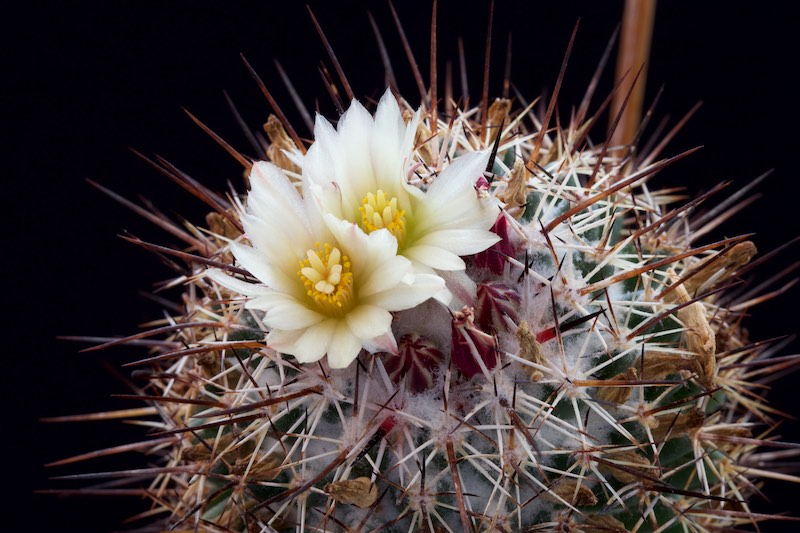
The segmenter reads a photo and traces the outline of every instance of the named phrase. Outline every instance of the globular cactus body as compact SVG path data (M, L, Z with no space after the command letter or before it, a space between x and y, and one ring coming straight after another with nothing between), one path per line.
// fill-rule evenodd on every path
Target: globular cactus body
M739 323L748 302L733 302L724 291L755 253L754 245L741 237L700 245L694 235L709 221L691 217L698 200L672 210L673 192L649 188L648 179L674 160L588 142L585 115L554 128L539 116L499 98L487 109L418 109L387 91L373 117L355 102L336 129L319 118L312 147L299 146L274 117L265 128L272 143L263 161L248 163L251 191L229 202L214 194L217 211L208 217L209 232L188 228L190 275L185 277L184 312L163 321L172 346L139 362L147 371L146 397L160 415L150 451L158 462L147 490L164 525L210 531L701 531L731 528L749 521L747 497L763 470L754 468L755 430L770 414L746 378L766 355L763 346L749 342ZM352 175L374 172L374 182Z

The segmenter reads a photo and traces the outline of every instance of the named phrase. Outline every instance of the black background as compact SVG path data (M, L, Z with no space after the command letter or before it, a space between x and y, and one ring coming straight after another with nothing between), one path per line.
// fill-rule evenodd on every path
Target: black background
M87 499L34 495L33 490L67 486L49 476L142 465L135 456L48 470L42 464L82 452L128 442L145 430L116 423L46 425L38 418L138 406L109 396L129 389L111 370L137 353L131 349L79 355L81 345L55 339L60 335L121 335L136 332L138 324L160 316L160 306L138 295L171 274L157 258L115 237L125 231L159 243L170 244L174 240L85 184L85 177L97 181L132 199L142 194L166 212L201 224L205 207L135 158L127 148L163 156L213 189L224 190L228 181L240 186L241 168L183 115L183 105L242 151L250 150L226 106L222 91L229 91L252 130L263 124L270 109L238 57L243 52L270 87L303 136L307 136L271 61L279 58L307 105L335 116L317 70L321 58L329 63L303 3L275 2L200 3L183 2L29 3L6 14L3 49L3 156L4 242L5 289L2 347L3 483L14 495L1 497L0 528L5 531L108 531L121 528L121 519L142 508L142 502L109 498ZM743 185L771 167L777 170L758 190L766 196L720 230L716 237L752 232L759 249L766 252L797 235L797 122L794 45L798 31L797 16L777 3L672 1L659 4L648 81L648 103L662 84L666 87L656 117L671 116L673 123L700 99L705 104L668 151L669 155L702 144L704 149L660 175L655 183L685 185L692 196L727 178ZM495 12L491 94L500 94L506 36L513 33L513 82L530 98L553 86L571 30L580 17L580 28L560 100L562 117L577 103L621 14L622 2L528 2L522 7L500 0ZM366 14L371 9L383 31L404 95L416 106L418 95L385 2L314 2L312 7L338 55L357 96L377 96L383 91L383 73ZM439 2L440 58L456 58L456 36L464 37L473 99L480 91L488 2L465 3L452 0ZM754 338L765 338L796 331L796 288L780 299L756 307L749 323ZM398 2L397 7L427 82L430 2ZM796 509L797 488L777 481L765 490L774 503L758 503L760 510ZM770 395L777 407L796 413L795 376L784 380ZM796 248L757 272L763 277L790 264ZM797 425L789 422L779 433L798 441ZM603 80L596 103L611 89L609 74ZM772 523L764 531L795 530Z

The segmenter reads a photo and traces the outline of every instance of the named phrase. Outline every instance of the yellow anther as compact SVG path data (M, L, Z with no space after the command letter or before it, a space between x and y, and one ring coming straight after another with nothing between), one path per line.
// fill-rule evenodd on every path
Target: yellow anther
M339 315L345 311L352 300L353 284L348 257L342 255L338 248L325 244L316 243L315 249L307 250L305 260L300 261L300 268L297 273L307 289L307 293L322 310L330 314Z
M400 244L404 240L406 228L405 211L401 209L398 209L397 198L393 197L387 201L386 194L380 189L374 194L369 192L362 201L362 206L359 208L362 216L361 227L365 232L370 233L379 229L388 229L397 239Z

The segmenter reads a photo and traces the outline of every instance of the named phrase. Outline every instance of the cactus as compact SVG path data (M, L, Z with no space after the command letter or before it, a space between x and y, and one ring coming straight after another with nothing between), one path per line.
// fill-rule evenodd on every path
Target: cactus
M762 425L773 414L759 394L752 376L788 368L791 362L769 360L771 345L750 341L740 319L757 298L728 291L747 270L756 246L742 236L704 243L701 238L725 213L695 214L723 185L680 205L673 191L650 188L649 178L692 151L660 159L659 146L646 153L589 139L592 118L583 106L566 123L554 121L551 105L540 110L501 97L476 107L414 105L388 90L372 114L354 99L336 127L318 117L313 144L304 143L282 116L271 116L264 128L271 143L257 162L231 150L246 170L248 180L230 197L209 190L164 162L154 163L213 207L204 227L159 222L187 243L184 251L130 240L184 263L182 312L170 314L150 330L107 345L159 337L158 349L129 364L145 382L140 396L157 416L146 441L131 447L148 454L154 466L108 476L145 480L157 527L211 531L696 531L733 529L768 517L751 514L748 501L758 479L773 476L759 447L770 440Z

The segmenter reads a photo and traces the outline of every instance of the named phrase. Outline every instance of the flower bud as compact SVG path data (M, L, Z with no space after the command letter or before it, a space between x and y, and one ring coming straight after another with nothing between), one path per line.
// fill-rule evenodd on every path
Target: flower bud
M506 317L516 324L518 317L517 309L521 298L518 293L504 284L499 282L492 281L478 284L477 289L477 295L475 323L484 331L497 331L508 329Z
M497 364L496 339L491 335L486 333L477 327L474 321L474 309L466 306L461 311L454 313L452 324L452 350L451 355L453 363L466 377L470 378L483 371L485 373L493 369Z
M509 226L505 215L501 213L490 230L499 236L500 240L487 249L475 255L475 265L479 268L490 269L495 275L502 275L506 261L506 256L514 256L514 248L509 237Z
M413 392L421 392L429 389L434 386L436 370L440 367L444 360L444 356L441 352L430 340L415 333L403 335L398 344L398 352L396 356L390 356L384 359L384 365L390 377L395 384L399 384L405 379L407 388Z

